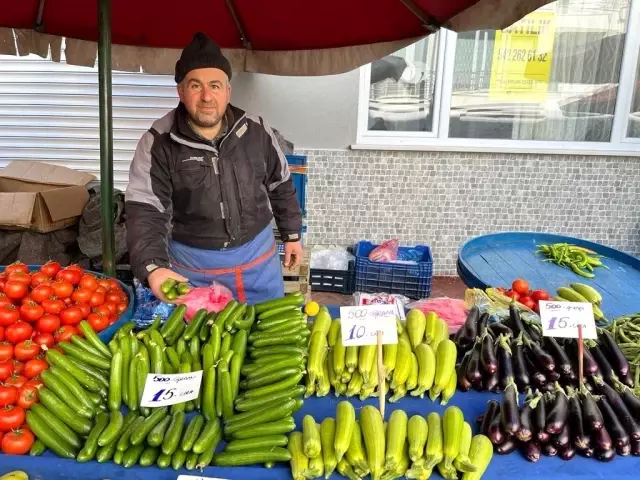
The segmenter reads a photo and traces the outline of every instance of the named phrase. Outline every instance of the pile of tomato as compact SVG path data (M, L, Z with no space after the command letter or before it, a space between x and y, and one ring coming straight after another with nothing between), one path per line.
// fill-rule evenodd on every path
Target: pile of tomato
M531 310L539 313L539 301L549 300L550 297L547 291L541 289L535 290L531 290L528 281L521 279L516 279L512 284L511 289L507 289L500 287L498 291L524 305Z
M39 374L48 368L44 355L47 349L55 348L59 341L69 341L73 335L83 336L77 324L85 319L97 333L116 321L128 307L128 296L116 280L97 277L76 265L65 267L56 262L49 262L36 271L29 271L29 267L19 261L6 267L0 275L0 451L9 454L19 454L33 443L34 437L25 423L25 411L38 401L38 389L43 385Z

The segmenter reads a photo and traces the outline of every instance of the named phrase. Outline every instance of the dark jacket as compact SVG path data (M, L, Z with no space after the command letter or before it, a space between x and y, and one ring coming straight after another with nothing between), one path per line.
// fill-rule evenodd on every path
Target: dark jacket
M170 236L178 242L197 248L214 250L243 245L268 226L274 216L282 238L299 239L302 226L300 209L286 159L280 148L272 130L261 118L248 116L240 109L230 106L225 114L226 134L216 141L209 141L196 134L190 126L185 106L181 103L177 108L155 122L139 141L130 169L129 184L126 192L127 242L133 273L141 280L146 280L149 265L170 266L167 248Z

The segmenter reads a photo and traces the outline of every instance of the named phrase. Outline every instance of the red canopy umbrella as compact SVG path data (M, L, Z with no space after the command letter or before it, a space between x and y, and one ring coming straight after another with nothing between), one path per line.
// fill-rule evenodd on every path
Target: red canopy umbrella
M0 54L25 55L33 53L60 61L62 40L65 36L65 59L68 64L94 66L98 50L100 117L101 185L103 233L103 269L109 275L114 275L113 182L111 95L111 69L172 74L181 50L198 30L206 33L220 45L231 62L233 70L284 75L326 75L349 71L398 50L443 27L458 31L504 28L552 0L190 0L14 0L5 2L0 11Z
M285 75L323 75L348 71L398 50L443 27L458 31L484 29L502 29L551 0L325 0L321 1L281 0L214 0L182 2L171 0L111 0L112 57L114 69L172 74L178 54L197 30L206 33L226 50L235 71L246 71ZM19 55L34 53L45 55L51 50L54 59L59 58L61 37L67 37L65 56L68 63L94 66L99 32L97 3L85 0L17 0L8 2L0 11L0 40L0 53L15 54L13 35L9 28L15 29Z

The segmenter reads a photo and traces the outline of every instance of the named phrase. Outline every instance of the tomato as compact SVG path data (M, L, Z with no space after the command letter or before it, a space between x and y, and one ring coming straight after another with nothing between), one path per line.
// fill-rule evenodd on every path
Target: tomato
M34 288L40 285L45 283L50 280L49 277L44 274L40 272L35 272L31 277L31 282L30 284L32 288Z
M40 270L39 271L47 276L51 278L54 278L56 274L60 271L62 267L61 266L58 262L50 261L41 266Z
M53 335L55 332L40 332L33 336L33 341L38 344L41 348L46 347L45 350L51 348L55 343L55 339ZM59 318L58 320L58 326L59 324Z
M110 290L111 286L111 285L108 279L102 278L98 280L98 285L104 289L105 291L106 292Z
M116 306L113 304L108 304L106 303L102 305L94 308L92 310L93 313L99 314L108 318L115 314Z
M15 405L18 399L19 391L17 387L13 386L0 385L0 407L5 407L9 405Z
M4 432L8 432L12 430L18 429L24 422L25 418L25 414L24 410L20 407L16 406L8 406L0 410L0 431ZM4 436L3 439L4 442Z
M41 351L40 346L36 343L30 340L26 340L15 345L14 350L14 358L21 361L26 361L34 359ZM26 370L26 364L25 367Z
M94 292L91 296L89 301L89 305L92 307L97 307L103 304L105 300L105 298L104 294L98 292Z
M83 275L84 275L85 271L84 268L77 264L72 264L66 267L67 271L68 270L76 271Z
M87 319L88 322L95 332L99 332L103 330L109 326L109 317L96 313L91 313Z
M522 279L518 279L513 282L512 286L512 290L516 292L521 295L527 295L529 292L529 283Z
M21 319L30 322L34 322L44 315L44 311L43 307L34 302L34 300L20 306L20 313Z
M520 295L518 292L512 291L510 292L509 292L507 296L511 298L516 301L517 301L520 299Z
M90 300L93 294L93 292L89 290L80 288L80 289L76 290L72 293L71 298L74 302L81 303L89 303Z
M109 291L105 297L105 302L109 302L114 303L116 304L120 302L121 297L119 293L114 291Z
M70 341L70 338L74 335L79 335L79 330L72 325L64 325L59 329L57 330L54 337L57 344L62 341Z
M19 321L20 317L20 313L18 309L13 305L4 305L0 307L0 326L8 327ZM6 336L6 329L5 334Z
M76 303L75 306L81 309L83 314L83 319L86 319L91 312L91 308L88 304L84 303Z
M104 295L105 295L109 292L106 289L100 286L95 290L95 293L101 294Z
M19 321L5 328L5 335L8 342L15 344L29 339L33 333L33 329L31 325L23 321Z
M28 285L25 284L18 281L6 281L3 291L5 295L9 298L13 300L17 300L21 299L27 295L28 291Z
M29 269L27 265L19 261L16 262L9 265L5 268L5 272L8 276L9 275L13 273L23 273L27 274L29 273Z
M82 288L87 289L91 291L95 291L98 286L98 282L95 276L91 274L85 274L81 279L79 283L79 287Z
M0 343L0 362L3 362L12 359L14 354L14 346L11 344L7 342L2 342L4 343Z
M4 326L0 326L0 342L3 342L5 339L5 328Z
M24 363L16 359L12 359L11 362L12 372L10 373L19 375L23 373L24 369Z
M55 296L61 299L70 297L73 292L73 285L67 281L61 280L53 283L52 288Z
M544 290L534 290L532 293L531 298L535 301L537 302L541 300L548 300L550 297L548 293Z
M67 297L62 300L65 306L65 308L73 305L73 302L70 297Z
M117 305L116 314L118 317L124 313L127 309L128 308L128 304L126 303L120 303Z
M44 310L47 314L57 315L66 307L63 301L54 296L52 296L42 301L42 306Z
M3 436L0 442L0 449L4 454L13 455L24 455L28 453L35 441L35 435L28 429L24 429L20 428L7 433Z
M51 334L55 333L60 326L60 319L57 315L53 315L45 314L37 321L35 326L36 330L42 334Z
M30 386L34 387L37 389L43 388L44 384L40 376L41 375L38 375L27 381L24 386Z
M22 283L28 286L31 286L31 278L29 274L28 273L20 272L16 272L8 275L7 282L13 281Z
M11 305L13 304L11 300L2 292L0 290L0 306L7 305ZM4 289L4 285L3 284L1 288L2 290Z
M0 363L0 382L4 382L5 381L10 377L13 372L13 364L11 360L6 360L1 362Z
M536 306L537 302L535 302L532 298L527 296L522 296L518 301L522 304L526 306L527 308L532 309Z
M120 285L118 281L112 278L108 279L110 287L106 290L111 291L117 291L121 289Z
M39 399L39 388L34 386L25 384L21 389L20 387L17 401L17 405L26 410L30 409L33 404L38 403Z
M20 388L26 383L27 379L22 375L18 373L14 372L5 382L5 385L11 385Z
M50 298L53 294L53 289L49 286L41 284L37 286L31 291L30 296L32 300L40 304L44 301Z
M57 273L55 278L58 280L63 280L68 282L75 286L79 283L82 277L82 273L76 270L67 267L61 270Z
M82 310L78 307L71 306L67 308L61 312L59 316L62 325L75 325L79 323L83 318L83 314Z
M44 360L40 358L34 358L25 363L24 375L29 379L33 378L40 375L43 371L47 370L49 367L48 363Z

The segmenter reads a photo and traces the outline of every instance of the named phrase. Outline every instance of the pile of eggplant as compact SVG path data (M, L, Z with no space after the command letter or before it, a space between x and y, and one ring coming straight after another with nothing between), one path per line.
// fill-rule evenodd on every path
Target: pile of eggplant
M552 337L543 337L540 324L522 319L514 302L509 309L509 318L502 322L486 313L482 314L476 306L472 308L465 323L454 336L460 357L457 367L458 388L465 391L473 387L476 391L504 392L512 377L518 390L523 393L527 388L545 393L555 393L557 384L578 388L578 352L577 341L573 339L556 339ZM590 381L585 384L590 391L595 385L592 379L600 376L610 385L620 391L621 386L634 387L629 363L608 331L599 328L598 341L586 341L583 353L583 373Z

